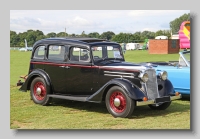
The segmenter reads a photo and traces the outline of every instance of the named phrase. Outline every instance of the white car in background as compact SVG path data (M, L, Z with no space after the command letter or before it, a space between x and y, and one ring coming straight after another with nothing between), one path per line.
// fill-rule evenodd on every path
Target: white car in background
M20 48L19 51L27 51L27 49L25 48Z
M27 47L27 51L32 51L34 49L31 47Z
M113 50L113 47L111 46L107 46L107 50Z
M107 50L113 50L113 47L111 46L107 46ZM102 51L102 47L97 47L97 51Z
M166 36L156 36L155 39L168 39L168 37Z
M102 51L102 47L97 47L97 51Z

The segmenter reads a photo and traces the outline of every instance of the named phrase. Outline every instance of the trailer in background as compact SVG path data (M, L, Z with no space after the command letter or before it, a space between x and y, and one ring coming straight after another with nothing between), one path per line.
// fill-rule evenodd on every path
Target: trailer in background
M138 50L140 46L140 44L138 43L127 43L126 46L126 50Z

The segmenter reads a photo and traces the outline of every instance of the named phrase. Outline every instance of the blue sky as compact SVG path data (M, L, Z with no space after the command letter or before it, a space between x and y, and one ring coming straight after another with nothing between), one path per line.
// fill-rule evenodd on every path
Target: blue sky
M146 30L155 32L159 30L170 30L169 22L177 18L186 13L190 13L190 10L10 10L10 30L18 32L25 32L30 29L43 31L44 35L51 32L59 33L60 32L64 32L66 27L66 32L69 34L75 33L76 34L81 34L84 30L86 34L94 32L102 33L108 31L112 31L116 34L121 32L126 33L134 33L137 31L142 31Z

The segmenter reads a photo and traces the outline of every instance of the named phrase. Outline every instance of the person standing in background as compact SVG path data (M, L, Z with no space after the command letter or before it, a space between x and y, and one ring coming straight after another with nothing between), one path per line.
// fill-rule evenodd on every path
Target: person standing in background
M123 51L125 55L126 49L126 45L127 44L123 43Z
M146 45L146 49L149 49L149 40Z

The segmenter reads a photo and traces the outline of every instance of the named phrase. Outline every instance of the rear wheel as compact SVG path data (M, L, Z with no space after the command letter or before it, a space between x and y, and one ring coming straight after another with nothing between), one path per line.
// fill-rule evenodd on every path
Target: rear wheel
M157 107L155 104L148 105L151 109L156 110L164 110L168 108L170 106L171 102L172 101L168 102L167 102L160 104L159 103Z
M133 112L133 111L135 107L135 101L130 98L127 94L122 88L118 86L113 86L115 87L110 88L108 92L107 93L106 98L105 102L106 100L106 105L107 109L112 116L115 117L121 117L123 118L130 117Z
M50 89L46 84L46 83L43 78L39 77L37 77L34 79L33 80L31 84L31 90L30 88L31 92L30 90L31 95L31 99L35 102L34 103L42 105L47 105L51 102L52 98L50 98L46 95L50 93Z

